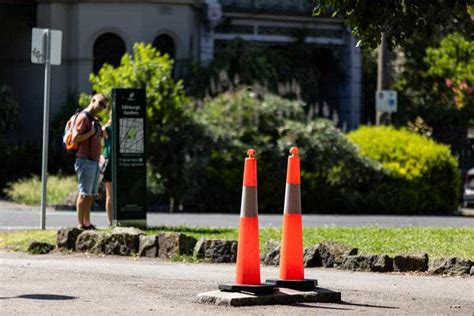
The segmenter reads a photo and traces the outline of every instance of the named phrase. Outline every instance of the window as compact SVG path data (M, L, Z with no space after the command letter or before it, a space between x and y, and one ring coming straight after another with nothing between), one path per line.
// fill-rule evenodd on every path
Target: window
M125 43L120 36L113 33L106 33L99 36L95 41L93 47L93 70L94 74L97 74L102 66L106 63L116 67L120 65L120 61L122 57L126 52L126 47Z
M162 54L167 54L171 57L169 58L175 59L175 46L174 41L171 36L170 36L166 34L162 34L158 36L157 36L153 42L153 46Z

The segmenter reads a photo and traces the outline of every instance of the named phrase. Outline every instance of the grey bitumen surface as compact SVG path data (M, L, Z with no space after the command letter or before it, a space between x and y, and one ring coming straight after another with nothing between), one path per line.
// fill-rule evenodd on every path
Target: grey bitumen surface
M216 290L218 283L232 283L236 267L231 264L191 264L175 263L152 259L110 256L106 257L89 256L82 254L67 255L59 254L35 256L25 254L0 252L0 310L2 315L31 314L79 314L83 315L96 314L217 315L301 315L350 313L365 314L397 314L414 315L453 314L472 315L474 310L474 278L441 277L435 276L351 272L332 269L317 268L305 269L305 277L318 279L320 287L341 291L343 303L339 304L308 303L291 305L240 307L226 307L198 304L194 302L198 293ZM262 267L262 278L275 278L278 274L278 267Z
M360 215L329 215L303 214L303 223L305 227L320 226L369 226L392 227L414 226L435 227L474 227L474 217L462 216L404 216ZM238 227L239 221L239 214L204 214L182 213L147 213L147 222L149 226L178 226L183 225L197 227ZM39 208L6 209L0 207L0 230L10 230L34 228L38 228L40 224L40 213ZM46 228L56 228L76 225L76 215L74 211L48 211L46 217ZM259 223L261 227L281 227L282 216L278 214L259 214ZM104 212L92 212L91 218L93 223L99 226L106 226L106 217Z

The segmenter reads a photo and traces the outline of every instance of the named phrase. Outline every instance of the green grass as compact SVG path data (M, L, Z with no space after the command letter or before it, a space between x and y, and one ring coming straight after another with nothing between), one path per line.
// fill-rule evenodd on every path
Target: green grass
M323 228L308 228L304 229L304 242L305 246L316 244L320 241L325 240L331 240L347 244L359 248L359 252L363 254L380 254L384 253L392 256L401 253L407 253L426 252L432 257L456 256L465 258L474 259L474 228L435 228L431 227L421 228L414 227L392 228L364 227L327 227Z
M52 244L56 244L56 240L57 230L26 230L23 231L0 232L0 249L5 249L13 251L20 251L27 252L28 245L32 241L38 241L47 242Z
M41 202L41 179L34 175L33 177L19 180L15 182L10 182L4 192L11 201L18 203L29 205L39 205ZM77 181L75 176L48 176L47 187L47 198L48 204L61 204L70 193L77 190Z
M391 256L402 253L409 253L426 252L431 257L439 257L456 256L474 260L474 228L418 228L414 227L394 228L362 227L320 227L316 228L304 228L304 247L315 245L321 241L329 240L347 244L359 248L360 254L387 254ZM26 251L29 241L36 240L55 243L56 230L30 230L28 231L0 232L0 249L8 249L16 251ZM209 239L238 239L238 233L237 229L219 228L192 228L180 226L182 227L155 227L147 230L146 234L156 234L160 232L181 232L199 239L203 237ZM265 228L260 231L261 252L265 252L265 244L269 239L280 240L281 230L273 228ZM183 261L178 258L174 260ZM193 261L189 258L185 260Z

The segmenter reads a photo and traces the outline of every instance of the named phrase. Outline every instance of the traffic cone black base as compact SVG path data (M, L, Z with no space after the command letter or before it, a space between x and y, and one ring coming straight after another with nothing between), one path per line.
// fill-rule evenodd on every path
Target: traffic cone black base
M250 293L254 295L269 295L273 294L275 289L275 285L271 284L263 284L259 285L218 285L219 290L226 292L235 292Z
M267 279L265 283L272 284L279 288L287 288L296 290L301 291L311 291L316 289L318 282L316 279L293 280L291 280Z

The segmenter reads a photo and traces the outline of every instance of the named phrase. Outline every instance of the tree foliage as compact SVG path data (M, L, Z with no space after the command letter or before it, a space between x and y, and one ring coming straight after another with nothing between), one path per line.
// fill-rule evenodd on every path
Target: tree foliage
M263 43L255 43L238 39L232 40L220 48L216 48L216 52L213 60L206 68L198 65L193 65L191 73L185 82L187 90L192 97L203 98L207 96L215 96L223 92L234 90L243 85L258 85L266 87L271 92L287 98L296 99L302 99L308 103L320 102L322 78L321 69L330 63L337 65L341 51L337 48L328 49L304 43L304 30L298 30L301 32L295 35L295 41L286 46ZM334 67L332 71L337 76L342 77L342 70Z
M192 119L193 106L185 94L183 86L181 81L175 81L172 76L172 70L173 62L168 55L162 55L149 44L137 43L133 47L133 55L126 54L122 57L120 65L116 68L107 64L102 67L97 75L91 74L90 79L94 91L104 93L110 97L113 88L140 88L145 89L146 93L148 128L147 132L148 140L148 159L153 169L153 174L163 182L169 196L176 200L180 200L185 190L187 183L189 167L187 163L192 157L194 152L200 149L199 145L202 140L199 128ZM84 104L84 96L82 100Z
M414 35L428 36L440 27L444 25L456 24L461 29L470 29L472 34L473 27L471 19L472 11L474 6L470 0L454 0L450 1L438 0L419 0L415 1L397 0L370 1L364 0L316 0L314 14L318 15L324 12L332 13L332 17L339 17L352 27L353 34L359 39L361 44L376 47L380 41L380 32L386 32L389 38L389 44L403 44L406 40Z
M435 137L438 129L453 128L461 128L467 126L474 115L472 67L473 67L472 37L458 33L443 34L443 32L439 32L434 38L430 39L417 37L409 39L406 46L402 48L403 55L402 62L396 69L393 88L399 92L399 111L394 117L394 121L402 125L409 121L413 121L420 116L428 125L434 128ZM458 147L451 144L453 148Z
M1 84L0 87L0 108L2 112L0 116L0 157L2 157L2 166L0 169L0 197L5 193L2 189L6 186L7 182L23 177L29 176L34 173L38 174L40 170L41 152L41 147L37 144L33 142L26 142L22 144L15 143L15 134L12 133L14 141L8 141L9 133L14 132L17 128L22 127L27 131L27 127L21 126L20 117L20 105L14 97L10 88L6 85ZM50 159L50 165L48 170L55 170L50 166L55 164L56 160Z
M443 39L438 47L431 47L426 50L426 54L425 61L429 67L426 74L441 79L445 82L446 88L454 93L453 103L457 108L461 108L472 102L472 98L474 95L474 41L466 39L459 33L454 33L447 36Z
M2 115L0 117L0 139L3 135L2 134L6 131L17 127L19 122L19 106L17 101L13 97L10 89L5 85L0 85L0 107L2 111Z

